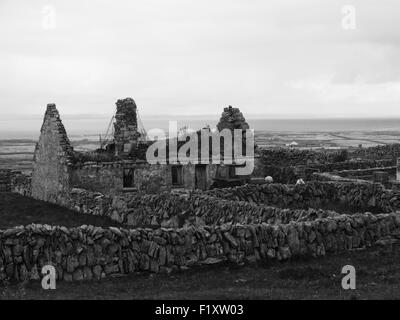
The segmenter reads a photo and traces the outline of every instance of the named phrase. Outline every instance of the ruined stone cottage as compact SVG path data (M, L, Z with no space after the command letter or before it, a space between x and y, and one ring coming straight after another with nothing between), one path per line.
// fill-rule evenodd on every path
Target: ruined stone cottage
M138 130L137 107L133 99L128 98L117 101L115 119L113 124L114 132L111 140L97 150L85 153L75 151L71 145L55 104L48 104L41 129L39 140L36 147L34 159L34 167L32 175L32 197L46 201L60 203L63 195L73 188L80 188L113 195L129 192L140 192L153 193L163 190L170 190L175 188L194 189L208 189L219 178L228 178L233 169L213 164L191 164L185 165L173 164L164 164L150 165L145 158L145 151L152 142L141 140L141 134ZM237 109L231 107L225 109L219 125L226 127L230 125L239 126L237 114L241 117L239 121L248 127L243 116Z

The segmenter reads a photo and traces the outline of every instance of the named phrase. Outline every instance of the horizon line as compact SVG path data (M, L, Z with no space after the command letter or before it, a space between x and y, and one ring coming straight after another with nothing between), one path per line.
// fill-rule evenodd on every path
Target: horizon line
M400 119L400 114L395 116L390 114L386 115L316 115L308 114L304 115L296 114L293 115L281 114L251 113L244 114L245 119L254 120L329 120L334 119L341 120L339 119L348 120L363 119L367 120L380 119ZM180 114L155 114L139 114L140 118L145 119L150 119L167 120L172 117L175 117L179 119L202 119L213 120L211 119L219 120L221 113L217 114L196 114L192 115ZM97 113L60 113L61 119L76 120L80 120L76 118L89 119L99 119L110 118L115 114ZM35 113L29 114L0 114L0 121L15 120L26 120L41 119L44 117L44 113L40 114Z

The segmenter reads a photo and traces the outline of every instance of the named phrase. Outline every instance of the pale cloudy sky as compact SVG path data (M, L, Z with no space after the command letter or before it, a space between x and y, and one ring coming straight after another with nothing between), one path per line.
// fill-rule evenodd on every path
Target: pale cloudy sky
M0 0L0 115L21 114L42 114L48 102L56 102L62 114L113 114L116 99L130 96L136 100L142 115L171 114L183 115L220 114L223 107L230 104L239 107L246 115L261 114L289 117L366 116L400 116L400 2L396 0L191 0L57 0L51 1L33 0ZM342 27L343 5L353 5L356 10L356 30L347 30ZM51 21L53 12L55 25Z

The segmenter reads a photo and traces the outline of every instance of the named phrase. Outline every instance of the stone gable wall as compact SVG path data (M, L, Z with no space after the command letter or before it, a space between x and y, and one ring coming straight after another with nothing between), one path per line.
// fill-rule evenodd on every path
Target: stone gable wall
M54 104L49 104L45 114L38 143L35 150L33 171L32 176L32 197L37 199L55 203L59 203L64 193L67 193L70 186L70 177L71 171L70 167L73 151L58 112Z

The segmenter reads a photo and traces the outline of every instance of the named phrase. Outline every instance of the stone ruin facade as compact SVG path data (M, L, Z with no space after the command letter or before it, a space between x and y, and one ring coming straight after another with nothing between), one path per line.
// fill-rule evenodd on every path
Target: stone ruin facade
M220 165L210 164L195 164L181 165L163 164L151 165L146 162L145 151L151 142L140 140L141 135L138 130L137 109L135 101L130 98L117 100L113 139L103 148L87 153L78 152L73 150L55 104L49 104L45 114L39 140L36 147L34 159L34 167L32 177L32 194L34 198L55 203L61 203L64 195L74 188L79 188L114 195L123 194L128 192L154 193L176 189L184 189L188 190L200 189L205 190L210 188L217 176L221 179L219 172L225 170ZM249 128L242 114L237 108L230 107L225 109L220 122L221 126L232 128Z

